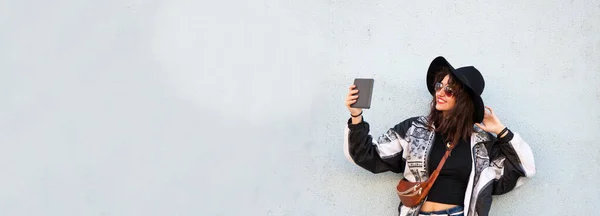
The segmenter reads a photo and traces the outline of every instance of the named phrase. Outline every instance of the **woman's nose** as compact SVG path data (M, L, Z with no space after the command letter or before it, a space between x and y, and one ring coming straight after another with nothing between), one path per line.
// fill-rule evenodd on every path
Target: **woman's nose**
M443 95L442 96L443 90L441 89L439 90L437 90L435 94L436 99L438 97L442 97Z

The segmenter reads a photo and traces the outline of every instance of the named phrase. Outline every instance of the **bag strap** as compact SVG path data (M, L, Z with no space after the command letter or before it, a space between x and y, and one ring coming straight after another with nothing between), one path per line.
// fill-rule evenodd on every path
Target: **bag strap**
M446 146L447 148L445 155L443 157L438 165L436 169L431 175L427 182L427 187L426 185L427 191L433 185L437 178L442 168L445 163L447 158L449 157L451 152L457 144L450 145L449 141Z

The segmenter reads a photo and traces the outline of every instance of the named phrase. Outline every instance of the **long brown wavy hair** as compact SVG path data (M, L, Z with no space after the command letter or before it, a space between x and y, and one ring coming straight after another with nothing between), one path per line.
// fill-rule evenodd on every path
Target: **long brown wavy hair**
M453 96L456 100L454 107L450 110L446 111L445 113L436 109L436 95L434 94L430 105L431 107L430 113L428 117L428 122L430 129L435 129L436 132L441 132L446 137L445 142L458 143L461 139L468 141L469 138L473 131L474 119L473 121L474 106L473 102L469 94L466 90L462 83L457 80L447 67L442 67L436 75L435 78L435 83L442 82L446 75L449 75L448 85L453 89Z

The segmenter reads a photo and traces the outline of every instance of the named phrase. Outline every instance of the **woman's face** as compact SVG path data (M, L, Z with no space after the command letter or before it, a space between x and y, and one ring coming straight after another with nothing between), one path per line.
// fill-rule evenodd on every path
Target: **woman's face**
M436 104L435 108L439 111L447 111L452 109L455 105L456 99L452 91L448 94L446 90L453 90L449 87L447 87L450 78L449 74L448 76L447 74L441 82L441 89L438 83L435 89L436 91L435 98L436 96Z

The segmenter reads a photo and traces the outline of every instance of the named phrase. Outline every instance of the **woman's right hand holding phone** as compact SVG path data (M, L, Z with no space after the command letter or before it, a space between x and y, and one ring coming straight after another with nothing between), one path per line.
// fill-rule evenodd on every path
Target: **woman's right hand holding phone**
M356 102L358 98L358 90L354 89L357 87L355 85L351 85L349 88L349 92L346 98L345 103L345 104L349 111L352 116L356 116L358 117L353 117L352 120L353 124L361 123L359 122L362 121L362 116L358 116L362 113L362 108L354 108L350 106L355 103L357 103Z

